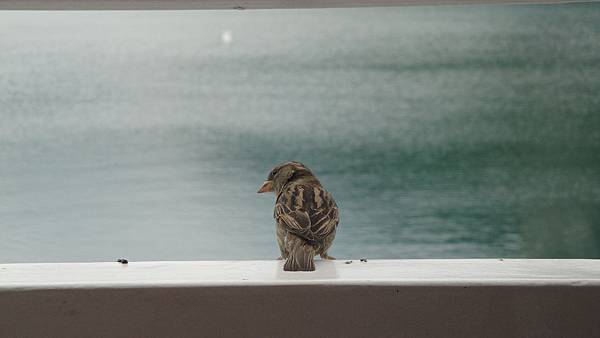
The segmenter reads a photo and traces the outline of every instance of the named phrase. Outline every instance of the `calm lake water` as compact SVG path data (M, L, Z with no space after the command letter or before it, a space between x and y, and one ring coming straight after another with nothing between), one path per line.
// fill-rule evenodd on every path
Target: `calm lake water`
M295 158L311 167L339 202L342 220L331 254L343 258L600 257L600 4L551 6L475 6L279 11L100 12L0 12L0 262L104 261L122 257L139 260L273 259L277 256L272 215L274 196L255 194L273 164Z

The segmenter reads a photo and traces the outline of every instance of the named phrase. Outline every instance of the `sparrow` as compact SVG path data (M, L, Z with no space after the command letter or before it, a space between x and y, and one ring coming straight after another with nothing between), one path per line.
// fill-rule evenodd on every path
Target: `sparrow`
M274 215L277 241L281 254L280 260L285 258L284 271L315 271L314 256L318 254L323 259L336 259L328 255L328 250L331 246L334 239L339 221L339 214L337 205L331 194L324 188L309 168L299 162L290 161L279 164L271 170L266 180L259 189L257 193L274 192L276 196Z

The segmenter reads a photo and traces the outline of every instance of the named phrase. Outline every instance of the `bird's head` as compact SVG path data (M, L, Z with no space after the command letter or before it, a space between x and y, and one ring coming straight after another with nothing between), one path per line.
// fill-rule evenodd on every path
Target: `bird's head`
M258 193L271 192L279 193L285 185L293 181L302 179L307 180L313 180L318 182L311 170L301 163L296 161L288 161L280 164L273 168L269 174L266 181L263 184L258 191Z

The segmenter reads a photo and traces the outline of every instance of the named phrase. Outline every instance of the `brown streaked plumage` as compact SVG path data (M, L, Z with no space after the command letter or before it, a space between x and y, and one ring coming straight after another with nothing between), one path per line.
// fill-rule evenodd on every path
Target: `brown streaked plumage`
M319 181L310 170L300 162L290 161L276 166L258 191L260 193L273 191L276 195L274 215L276 222L277 241L281 252L281 259L286 259L284 271L315 271L314 256L318 254L324 259L336 259L328 255L328 251L335 237L336 229L339 222L339 215L338 208L331 194L325 190Z

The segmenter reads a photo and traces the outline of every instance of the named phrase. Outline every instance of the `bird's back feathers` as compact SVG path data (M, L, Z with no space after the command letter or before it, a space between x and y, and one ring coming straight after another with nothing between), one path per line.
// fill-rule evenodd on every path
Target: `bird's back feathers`
M275 206L274 217L279 225L289 233L286 240L286 247L288 254L288 259L284 267L285 271L314 271L314 265L313 258L315 254L321 254L325 252L333 239L339 220L338 208L330 193L325 190L316 179L313 181L293 182L283 188L277 197Z
M339 220L338 208L334 200L329 192L319 185L297 184L292 184L289 188L285 189L278 197L276 203L274 217L279 222L290 232L295 234L308 241L321 241L328 235L335 230Z

